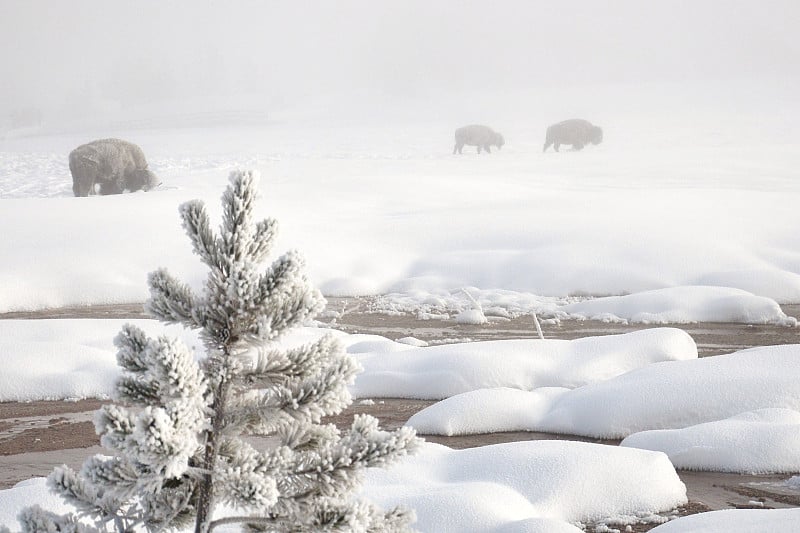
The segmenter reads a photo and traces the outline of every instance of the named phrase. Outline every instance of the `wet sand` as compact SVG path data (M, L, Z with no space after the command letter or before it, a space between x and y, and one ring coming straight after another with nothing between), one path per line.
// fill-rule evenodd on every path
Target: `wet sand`
M47 475L54 466L65 464L78 468L86 457L103 451L94 432L92 416L103 400L88 399L75 402L0 403L0 489L7 488L24 479ZM418 320L411 316L368 313L369 301L364 299L330 299L330 308L347 310L346 314L321 322L351 333L372 333L395 339L410 336L433 343L518 338L535 338L537 334L531 317L495 321L484 326L460 325L444 320ZM679 512L685 514L727 508L767 508L800 507L800 492L791 490L780 484L790 475L746 475L706 472L678 471L686 486L690 504ZM695 339L701 356L720 354L755 346L782 344L800 344L800 328L703 323L674 326L685 330ZM347 427L355 414L364 413L378 417L383 428L392 429L402 426L409 417L434 402L422 400L375 399L373 404L356 402L341 414L329 420L341 427ZM465 448L519 440L569 439L617 445L619 441L530 432L506 432L502 433L450 437L423 435L427 440L444 444L453 448ZM70 308L32 313L0 313L0 319L21 318L30 319L53 318L145 318L140 304ZM557 324L544 324L544 337L563 339L628 332L652 326L611 324L594 321L563 321ZM788 315L800 318L800 305L782 307ZM654 525L640 525L632 531L647 531Z

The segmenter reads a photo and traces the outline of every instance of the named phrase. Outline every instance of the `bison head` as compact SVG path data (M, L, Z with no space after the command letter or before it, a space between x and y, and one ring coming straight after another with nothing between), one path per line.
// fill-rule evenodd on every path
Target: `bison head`
M494 144L499 148L497 149L501 149L504 144L504 140L503 136L499 133L495 133L495 139Z
M92 194L95 194L94 185L93 183L74 180L73 183L73 191L75 197L86 197Z
M590 142L595 145L600 144L603 140L603 129L597 126L592 126L590 133Z
M143 191L148 191L156 187L161 184L161 180L151 171L147 169L138 169L131 175L126 188L132 191L142 190Z

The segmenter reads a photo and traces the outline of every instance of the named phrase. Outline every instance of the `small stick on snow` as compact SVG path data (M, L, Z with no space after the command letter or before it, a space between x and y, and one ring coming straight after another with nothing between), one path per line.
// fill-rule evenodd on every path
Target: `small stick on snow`
M544 341L544 338L542 330L536 314L533 310L532 313L533 318L539 338Z
M469 299L473 304L475 309L483 313L482 307L480 303L464 288L461 288L461 290Z

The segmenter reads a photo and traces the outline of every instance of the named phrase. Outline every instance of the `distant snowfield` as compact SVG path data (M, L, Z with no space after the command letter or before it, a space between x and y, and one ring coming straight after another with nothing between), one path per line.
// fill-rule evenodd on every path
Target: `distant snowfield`
M605 128L605 143L576 152L541 153L543 130L553 117L502 117L491 123L506 135L507 146L493 154L451 156L454 120L373 124L295 121L256 125L146 129L146 121L134 128L101 129L0 140L0 257L0 312L74 305L144 301L146 274L163 265L197 285L204 276L179 225L177 206L185 200L201 197L215 215L231 168L257 168L262 172L260 213L277 218L282 227L277 253L294 247L305 254L311 279L328 295L394 295L385 306L454 317L473 303L461 291L479 295L486 315L537 313L656 323L717 320L793 325L776 303L800 303L800 233L796 232L800 199L800 139L790 134L795 126L790 113L749 114L741 111L653 115L631 112L590 117ZM72 148L92 138L119 136L140 144L164 184L156 191L110 197L73 198L66 156ZM589 310L569 295L602 296L631 294L623 308L595 302ZM675 293L636 298L639 292L679 288Z

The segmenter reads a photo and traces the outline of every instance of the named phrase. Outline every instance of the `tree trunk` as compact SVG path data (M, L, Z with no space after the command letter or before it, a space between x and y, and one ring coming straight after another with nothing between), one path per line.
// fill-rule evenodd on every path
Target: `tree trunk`
M217 438L221 429L228 387L227 368L222 370L222 375L212 405L213 414L212 427L206 433L206 441L203 465L204 472L202 481L199 486L196 503L196 514L195 533L207 533L209 529L213 507L213 476L217 455ZM229 355L227 348L224 352L224 359L227 363Z
M210 514L212 508L213 480L213 474L216 452L216 439L213 431L208 431L207 436L203 466L206 471L203 475L203 479L199 486L196 503L196 516L195 533L206 533L208 529Z

